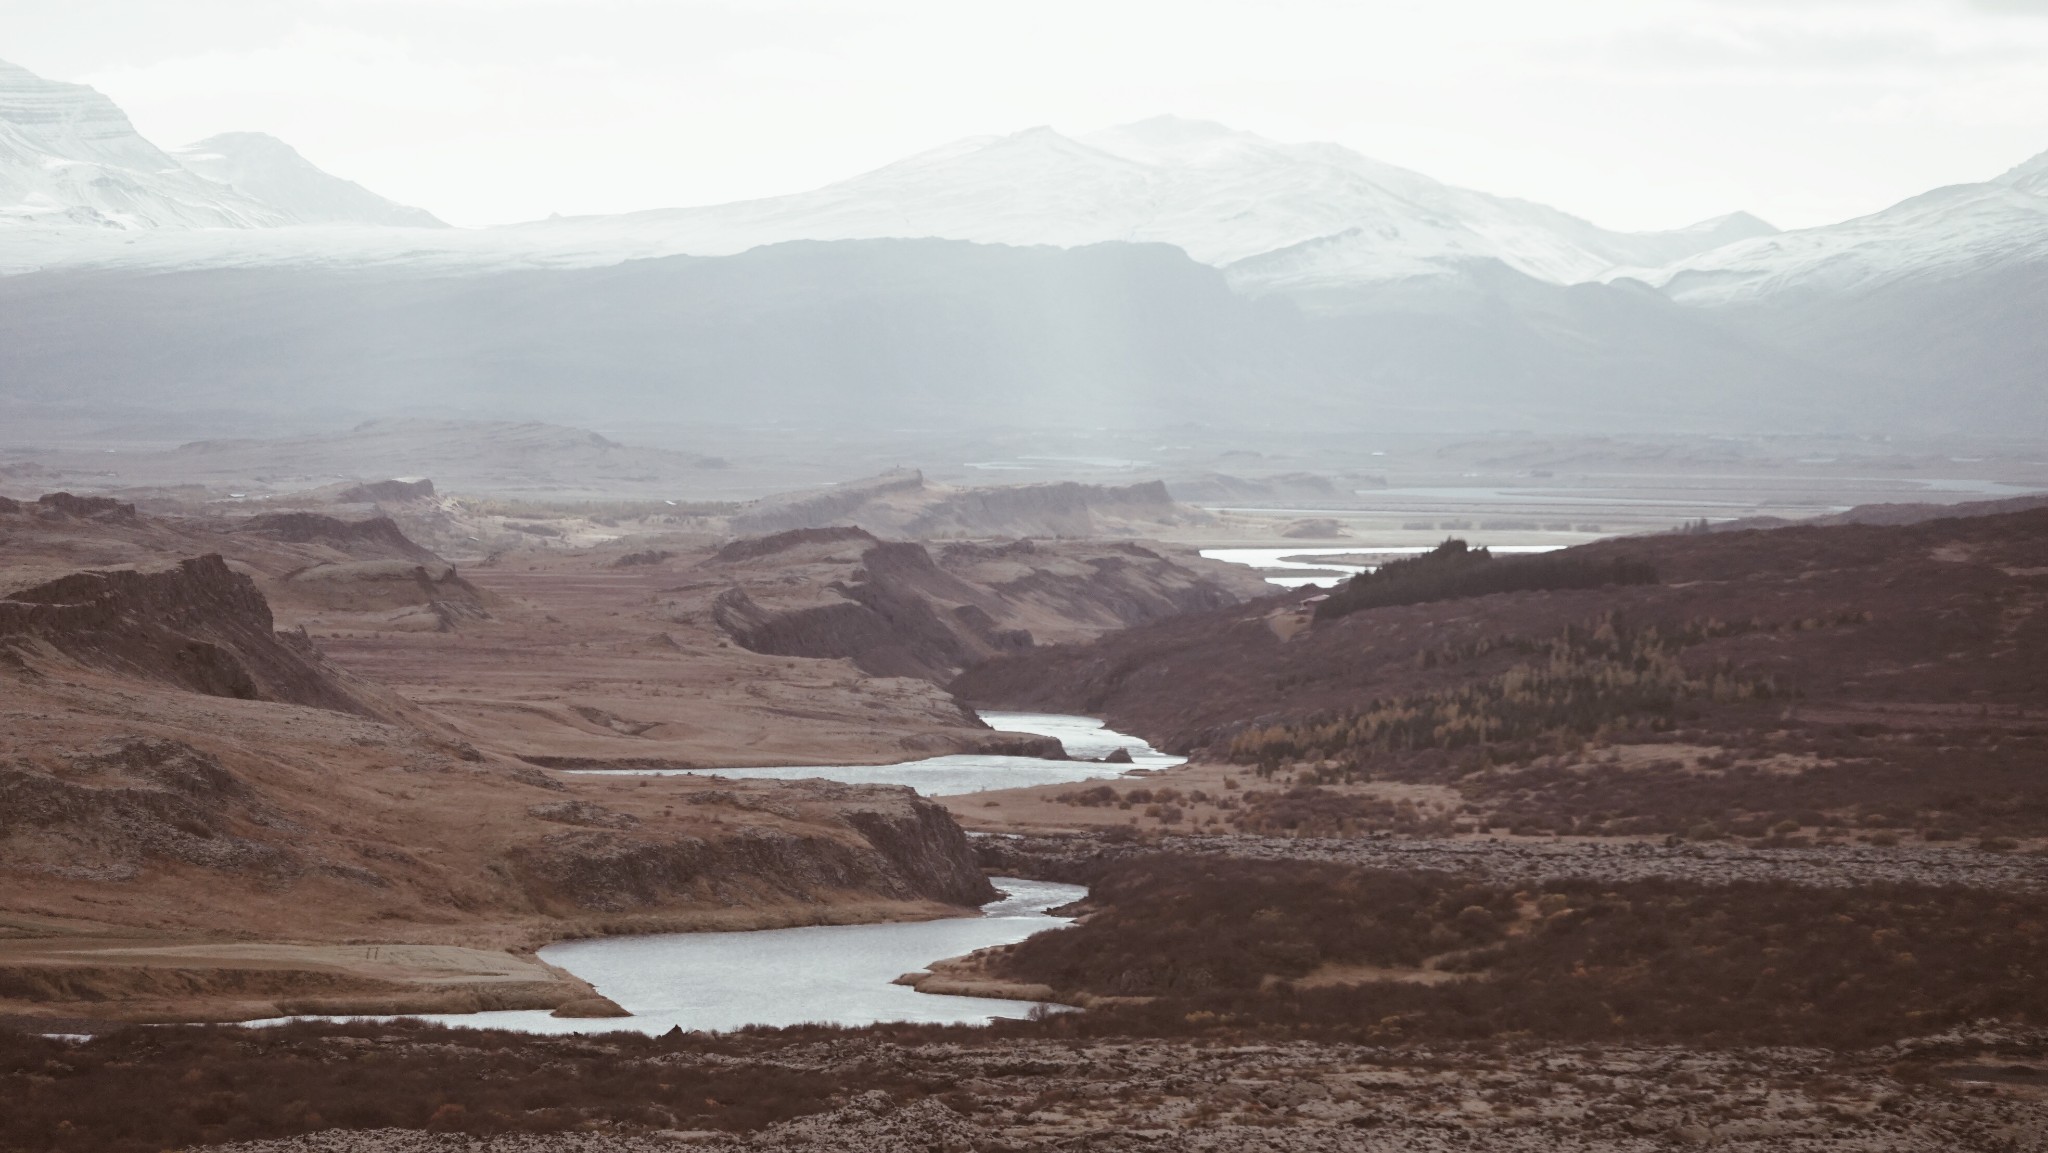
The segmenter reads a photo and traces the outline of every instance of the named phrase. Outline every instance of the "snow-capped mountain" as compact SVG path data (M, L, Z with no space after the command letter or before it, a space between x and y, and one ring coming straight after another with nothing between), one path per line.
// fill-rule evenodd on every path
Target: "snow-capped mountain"
M72 226L94 229L142 229L188 227L264 228L289 222L285 213L190 171L138 134L124 113L112 101L89 87L46 80L14 65L0 62L0 223Z
M256 133L230 133L188 147L174 157L141 136L117 104L90 87L45 79L0 60L0 226L13 225L6 238L31 252L36 263L63 263L68 253L89 254L110 238L97 234L205 229L275 229L297 224L349 223L383 225L442 226L429 213L394 203L315 167L282 141ZM135 238L122 236L112 242L125 247Z
M263 133L237 132L220 134L178 149L173 155L185 168L284 212L296 223L339 223L441 228L447 225L424 210L392 202L353 182L336 177L313 165L284 141Z
M1941 187L1859 219L1734 243L1649 269L1627 268L1610 271L1603 279L1638 278L1659 287L1676 301L1703 306L1749 305L1788 294L1799 297L1867 293L1906 281L1950 281L2021 265L2048 262L2048 153L2043 153L1988 182Z
M621 248L643 253L729 254L783 240L935 237L997 243L1070 246L1109 241L1175 244L1203 263L1225 266L1282 250L1297 250L1289 275L1377 283L1436 273L1471 260L1497 260L1538 279L1567 284L1590 279L1617 265L1662 263L1773 229L1743 214L1672 232L1617 233L1541 205L1457 188L1331 144L1288 144L1207 122L1162 116L1073 139L1048 128L963 140L811 192L726 205L541 222L512 229L539 244Z

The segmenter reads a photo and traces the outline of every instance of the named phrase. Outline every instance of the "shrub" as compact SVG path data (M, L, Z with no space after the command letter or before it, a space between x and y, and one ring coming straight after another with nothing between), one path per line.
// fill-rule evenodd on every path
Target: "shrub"
M1408 874L1313 863L1154 857L1109 866L1090 895L1097 912L1071 930L1029 938L1003 957L1005 975L1063 990L1156 998L1150 1004L1101 1007L1059 1027L1100 1034L1127 1031L1186 1032L1197 1014L1241 1028L1366 1041L1532 1036L1550 1040L1636 1039L1683 1043L1863 1046L1988 1018L2042 1026L2048 1017L2048 897L1905 885L1823 890L1776 883L1709 885L1664 880L1623 883L1557 880L1512 890L1444 874ZM1311 988L1295 982L1325 965L1412 968L1425 964L1474 977L1437 985L1383 981Z

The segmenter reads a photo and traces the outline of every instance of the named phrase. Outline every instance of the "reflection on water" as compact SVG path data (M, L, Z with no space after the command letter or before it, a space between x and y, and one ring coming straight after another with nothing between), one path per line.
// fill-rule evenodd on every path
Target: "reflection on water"
M1006 898L985 907L983 916L910 923L807 927L747 932L686 933L563 942L540 950L539 957L578 976L633 1014L630 1018L584 1020L555 1018L539 1010L423 1015L421 1019L459 1026L551 1033L627 1030L657 1035L670 1029L722 1031L753 1024L783 1026L817 1022L853 1026L889 1021L984 1024L996 1017L1025 1017L1035 1005L1030 1002L923 994L891 982L901 974L984 947L1012 943L1071 922L1044 912L1084 897L1084 887L995 877Z
M1026 757L967 754L944 756L886 765L790 766L702 769L669 768L578 770L574 772L597 775L689 775L782 780L823 779L848 783L905 785L928 797L1116 777L1133 768L1160 768L1183 763L1185 758L1160 753L1141 739L1107 729L1096 719L1073 715L990 711L980 714L994 729L1058 737L1071 758L1100 758L1121 747L1131 753L1131 764L1097 764L1087 760L1057 761Z

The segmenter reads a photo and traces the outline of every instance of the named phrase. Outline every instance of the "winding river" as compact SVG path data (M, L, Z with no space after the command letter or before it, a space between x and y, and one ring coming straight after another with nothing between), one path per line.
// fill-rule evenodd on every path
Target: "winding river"
M597 990L634 1015L615 1019L562 1019L541 1010L419 1015L419 1019L455 1026L553 1034L623 1031L659 1034L671 1029L725 1031L749 1025L787 1026L814 1022L853 1026L884 1022L986 1024L998 1017L1026 1017L1035 1002L925 994L890 982L935 961L1022 939L1071 922L1045 912L1085 896L1083 887L1009 878L992 879L1006 896L983 908L983 916L915 922L603 938L564 942L544 947L537 956L590 982Z
M887 1021L974 1024L1031 1013L1033 1002L923 994L892 981L941 959L1016 941L1070 922L1047 912L1085 896L1082 886L994 877L1004 897L984 907L981 916L914 922L587 939L548 945L537 955L585 980L633 1015L616 1019L562 1019L541 1010L419 1015L421 1019L457 1026L543 1033L722 1031L755 1024L777 1026L816 1023L855 1026ZM995 729L1055 736L1073 758L1102 757L1121 747L1131 755L1130 765L1010 757L952 756L885 766L811 766L765 769L647 770L643 772L902 784L929 795L1116 776L1131 769L1167 767L1185 760L1156 750L1140 739L1110 730L1094 718L1044 713L983 712L982 717Z

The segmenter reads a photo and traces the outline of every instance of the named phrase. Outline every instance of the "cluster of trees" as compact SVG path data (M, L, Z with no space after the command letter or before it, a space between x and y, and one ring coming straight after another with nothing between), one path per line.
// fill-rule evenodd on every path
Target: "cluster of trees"
M1372 572L1357 575L1336 589L1316 610L1316 620L1330 620L1371 608L1423 603L1505 592L1598 588L1610 585L1641 585L1657 583L1657 570L1649 563L1620 557L1599 559L1564 553L1495 558L1487 548L1470 548L1465 540L1451 538L1427 554L1391 561Z
M1572 626L1545 642L1523 644L1532 657L1493 677L1455 687L1372 701L1359 709L1250 728L1234 736L1227 751L1230 760L1257 765L1262 776L1291 761L1337 759L1341 764L1333 776L1325 769L1319 779L1353 780L1373 755L1427 749L1451 750L1502 743L1524 744L1560 736L1588 737L1605 731L1671 728L1686 703L1769 700L1779 691L1770 678L1746 676L1723 664L1699 673L1686 668L1677 654L1704 639L1748 627L1696 620L1672 631L1630 626L1609 614L1587 624Z

